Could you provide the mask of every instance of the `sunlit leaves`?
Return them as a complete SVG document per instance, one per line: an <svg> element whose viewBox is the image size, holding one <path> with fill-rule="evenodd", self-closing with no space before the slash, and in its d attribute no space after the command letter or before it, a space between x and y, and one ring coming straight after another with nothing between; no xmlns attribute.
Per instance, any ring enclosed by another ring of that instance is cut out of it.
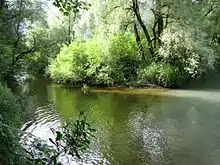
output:
<svg viewBox="0 0 220 165"><path fill-rule="evenodd" d="M175 66L165 62L156 62L158 63L153 62L149 66L141 67L143 68L139 69L138 78L138 82L143 84L147 84L147 83L160 85L166 87L171 87L173 86L182 85L183 82L184 84L184 78L186 81L187 77L188 79L187 74L182 73L180 69Z"/></svg>
<svg viewBox="0 0 220 165"><path fill-rule="evenodd" d="M88 56L85 52L85 45L83 42L79 42L75 41L69 46L70 47L64 46L61 51L57 56L57 58L51 61L51 64L48 69L50 75L54 80L58 82L63 83L74 81L75 83L78 82L82 82L87 77L86 73L87 61L87 56Z"/></svg>
<svg viewBox="0 0 220 165"><path fill-rule="evenodd" d="M83 1L75 0L54 0L53 5L59 8L59 9L63 14L67 16L71 11L75 13L78 13L81 9L84 10L88 10L91 5L88 3Z"/></svg>
<svg viewBox="0 0 220 165"><path fill-rule="evenodd" d="M49 73L52 79L61 83L70 83L75 84L86 83L90 84L91 83L107 84L118 83L123 83L133 81L136 79L136 72L138 67L140 63L140 57L137 44L133 35L127 34L120 34L109 37L110 42L108 46L96 40L95 37L92 39L84 42L80 41L75 41L68 47L64 47L58 55L56 59L52 61L49 67Z"/></svg>
<svg viewBox="0 0 220 165"><path fill-rule="evenodd" d="M193 77L199 75L208 69L212 69L215 61L215 57L213 51L207 42L206 35L207 37L206 33L197 29L191 29L190 27L186 26L184 27L177 24L173 24L173 25L166 29L163 34L161 40L162 38L163 45L159 50L159 54L162 58L162 59L178 68L182 68L189 74Z"/></svg>

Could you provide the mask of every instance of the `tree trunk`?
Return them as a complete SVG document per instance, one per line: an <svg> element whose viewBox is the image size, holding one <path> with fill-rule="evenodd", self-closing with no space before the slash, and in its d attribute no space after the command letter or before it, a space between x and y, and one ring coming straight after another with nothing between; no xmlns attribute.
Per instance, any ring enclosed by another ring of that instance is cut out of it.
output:
<svg viewBox="0 0 220 165"><path fill-rule="evenodd" d="M158 42L158 46L159 48L162 44L161 39L160 38L163 31L164 25L163 18L161 10L162 6L161 5L161 0L156 0L156 13L157 17L158 29L158 37L157 35Z"/></svg>
<svg viewBox="0 0 220 165"><path fill-rule="evenodd" d="M137 19L140 25L143 30L145 37L146 37L149 48L150 53L153 55L154 55L154 51L151 40L149 33L141 17L138 4L137 0L132 0L133 4L132 8Z"/></svg>
<svg viewBox="0 0 220 165"><path fill-rule="evenodd" d="M136 42L139 48L139 49L141 55L142 61L145 61L144 51L143 46L141 42L141 39L139 35L136 23L134 23L134 31L136 39Z"/></svg>
<svg viewBox="0 0 220 165"><path fill-rule="evenodd" d="M153 37L154 35L153 41L153 45L155 50L157 47L157 35L156 31L157 23L158 23L156 19L155 20L154 25L152 30L153 32Z"/></svg>
<svg viewBox="0 0 220 165"><path fill-rule="evenodd" d="M68 25L68 42L70 45L72 41L71 32L71 11L69 14L68 22L69 20Z"/></svg>

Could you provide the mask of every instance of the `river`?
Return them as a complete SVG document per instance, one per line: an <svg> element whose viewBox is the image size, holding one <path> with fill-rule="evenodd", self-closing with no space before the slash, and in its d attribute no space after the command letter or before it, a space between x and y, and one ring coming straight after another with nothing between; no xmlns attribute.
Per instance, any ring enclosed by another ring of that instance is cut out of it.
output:
<svg viewBox="0 0 220 165"><path fill-rule="evenodd" d="M44 80L35 80L25 84L17 90L21 93L26 92L32 93L29 99L29 103L27 106L28 112L24 118L25 123L22 129L44 140L48 140L51 135L50 129L59 127L60 121L65 120L72 117L76 118L81 110L83 111L96 130L95 137L92 141L90 148L83 156L83 160L74 159L66 165L79 164L140 165L219 165L220 159L220 90L197 85L193 87L180 90L159 91L154 94L131 92L113 92L99 91L84 93L79 89L75 89L49 84ZM218 82L214 85L218 88Z"/></svg>

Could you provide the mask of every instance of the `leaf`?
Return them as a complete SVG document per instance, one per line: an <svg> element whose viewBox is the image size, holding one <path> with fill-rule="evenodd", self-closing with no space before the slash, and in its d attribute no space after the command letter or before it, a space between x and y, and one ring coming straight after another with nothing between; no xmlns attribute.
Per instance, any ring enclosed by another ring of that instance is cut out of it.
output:
<svg viewBox="0 0 220 165"><path fill-rule="evenodd" d="M65 11L66 12L62 11L65 16L68 16L69 14L69 12Z"/></svg>
<svg viewBox="0 0 220 165"><path fill-rule="evenodd" d="M56 132L56 141L60 141L62 139L63 135L61 132L57 131Z"/></svg>

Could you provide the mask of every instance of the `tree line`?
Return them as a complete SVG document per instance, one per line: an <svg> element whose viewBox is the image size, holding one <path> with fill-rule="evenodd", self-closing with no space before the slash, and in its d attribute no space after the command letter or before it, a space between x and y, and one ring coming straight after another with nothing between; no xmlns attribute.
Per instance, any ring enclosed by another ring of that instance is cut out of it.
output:
<svg viewBox="0 0 220 165"><path fill-rule="evenodd" d="M93 0L83 1L77 0L73 1L65 0L44 1L18 0L8 1L2 0L0 4L1 34L0 41L1 39L1 61L0 66L2 79L6 79L11 76L20 72L26 71L34 75L44 75L51 78L56 82L63 83L80 84L85 83L90 85L94 84L107 85L134 85L150 83L167 87L180 86L188 80L202 75L214 69L218 63L219 47L219 19L220 5L218 0L210 0L206 1L198 0L185 0L181 1L161 0L147 0L141 1L135 0L129 1L123 0L119 1L113 0L109 1ZM52 3L57 9L53 24L48 19L48 14L52 8L47 5ZM79 44L82 50L74 50ZM95 43L91 46L90 42ZM132 51L128 50L132 47Z"/></svg>

